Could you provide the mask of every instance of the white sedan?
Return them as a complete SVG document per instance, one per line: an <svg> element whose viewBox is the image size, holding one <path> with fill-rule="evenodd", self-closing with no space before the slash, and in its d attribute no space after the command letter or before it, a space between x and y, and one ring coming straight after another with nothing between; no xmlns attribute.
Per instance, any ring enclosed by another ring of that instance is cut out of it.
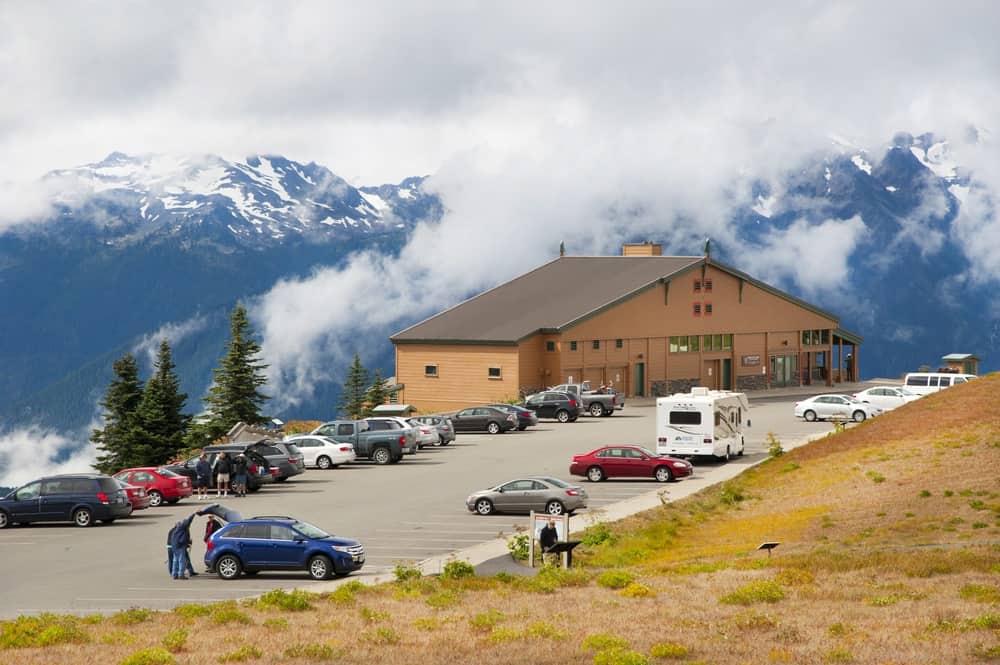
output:
<svg viewBox="0 0 1000 665"><path fill-rule="evenodd" d="M860 422L881 413L881 409L871 404L858 401L846 395L838 394L823 394L814 396L796 403L794 409L794 416L803 418L808 422L832 418L845 418Z"/></svg>
<svg viewBox="0 0 1000 665"><path fill-rule="evenodd" d="M885 411L889 411L909 402L919 399L921 395L916 394L900 387L882 386L876 386L857 393L851 396L855 399L862 402L869 403Z"/></svg>
<svg viewBox="0 0 1000 665"><path fill-rule="evenodd" d="M307 434L286 437L286 441L292 442L300 449L306 466L321 469L330 469L355 460L356 454L353 445L348 443L341 443L324 436Z"/></svg>
<svg viewBox="0 0 1000 665"><path fill-rule="evenodd" d="M437 445L439 441L439 435L436 426L419 421L414 418L411 418L406 421L410 427L414 428L416 432L417 442L418 448L422 448L425 446L430 446Z"/></svg>

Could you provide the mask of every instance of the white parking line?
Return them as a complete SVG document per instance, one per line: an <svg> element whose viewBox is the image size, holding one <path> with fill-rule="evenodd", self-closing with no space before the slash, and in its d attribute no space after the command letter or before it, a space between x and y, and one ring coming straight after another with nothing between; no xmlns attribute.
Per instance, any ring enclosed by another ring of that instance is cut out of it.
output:
<svg viewBox="0 0 1000 665"><path fill-rule="evenodd" d="M457 543L478 543L483 542L483 538L428 538L424 537L406 538L397 537L395 538L366 538L365 543L378 542L388 543L401 542L413 543L414 542L434 542Z"/></svg>

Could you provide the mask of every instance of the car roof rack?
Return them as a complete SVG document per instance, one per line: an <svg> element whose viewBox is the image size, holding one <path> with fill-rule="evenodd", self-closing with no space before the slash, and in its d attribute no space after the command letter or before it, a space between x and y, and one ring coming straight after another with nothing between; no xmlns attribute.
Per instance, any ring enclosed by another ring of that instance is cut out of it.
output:
<svg viewBox="0 0 1000 665"><path fill-rule="evenodd" d="M255 516L248 519L264 519L285 520L294 520L295 518L289 516L269 515L265 515L261 516Z"/></svg>

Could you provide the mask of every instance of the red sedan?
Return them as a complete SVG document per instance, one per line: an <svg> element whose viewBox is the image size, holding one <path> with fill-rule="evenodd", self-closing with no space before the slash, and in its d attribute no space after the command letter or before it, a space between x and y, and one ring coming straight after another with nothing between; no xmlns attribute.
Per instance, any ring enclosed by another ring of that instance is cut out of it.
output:
<svg viewBox="0 0 1000 665"><path fill-rule="evenodd" d="M574 456L569 469L571 475L587 477L590 481L595 482L614 477L645 478L653 478L662 483L687 477L693 475L693 466L684 459L658 455L640 446L626 445L613 445L599 448L583 455Z"/></svg>
<svg viewBox="0 0 1000 665"><path fill-rule="evenodd" d="M128 499L133 511L145 509L149 508L151 504L151 500L144 488L128 484L128 483L116 478L116 480L119 484L126 492Z"/></svg>
<svg viewBox="0 0 1000 665"><path fill-rule="evenodd" d="M180 499L192 496L192 488L191 479L161 467L142 467L123 470L116 473L114 477L129 484L144 488L153 507L161 506L164 502L171 504L177 503Z"/></svg>

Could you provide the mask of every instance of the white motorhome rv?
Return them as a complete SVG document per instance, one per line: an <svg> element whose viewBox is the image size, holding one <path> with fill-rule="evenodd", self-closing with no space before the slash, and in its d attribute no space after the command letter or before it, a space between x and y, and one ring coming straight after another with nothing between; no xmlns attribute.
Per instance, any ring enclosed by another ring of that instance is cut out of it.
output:
<svg viewBox="0 0 1000 665"><path fill-rule="evenodd" d="M748 400L744 393L710 390L703 387L693 387L690 393L679 393L657 399L657 432L656 453L680 456L713 456L727 461L731 455L743 455L745 445L744 430L750 426Z"/></svg>

